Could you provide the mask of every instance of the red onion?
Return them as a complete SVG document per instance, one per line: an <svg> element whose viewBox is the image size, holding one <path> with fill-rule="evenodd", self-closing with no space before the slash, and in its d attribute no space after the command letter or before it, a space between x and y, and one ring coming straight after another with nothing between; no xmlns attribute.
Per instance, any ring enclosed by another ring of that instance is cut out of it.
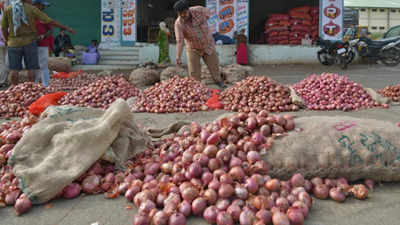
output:
<svg viewBox="0 0 400 225"><path fill-rule="evenodd" d="M396 85L391 85L386 87L382 89L377 91L380 94L387 98L389 98L394 102L400 102L400 83Z"/></svg>
<svg viewBox="0 0 400 225"><path fill-rule="evenodd" d="M242 161L238 158L234 156L233 155L230 161L229 167L231 168L236 167L240 167L242 165Z"/></svg>
<svg viewBox="0 0 400 225"><path fill-rule="evenodd" d="M243 170L240 166L235 166L237 167L233 167L229 172L230 176L236 181L242 181L245 176L245 172Z"/></svg>
<svg viewBox="0 0 400 225"><path fill-rule="evenodd" d="M198 198L196 198L192 203L192 211L193 215L199 216L203 214L204 211L207 206L207 203L205 199L200 197Z"/></svg>
<svg viewBox="0 0 400 225"><path fill-rule="evenodd" d="M213 189L208 189L204 192L203 196L208 203L210 205L211 205L215 204L218 198L218 196L217 192Z"/></svg>
<svg viewBox="0 0 400 225"><path fill-rule="evenodd" d="M213 175L209 172L204 173L202 174L202 178L201 178L204 185L208 185L212 180L213 179Z"/></svg>
<svg viewBox="0 0 400 225"><path fill-rule="evenodd" d="M143 202L140 204L139 211L138 209L139 214L146 215L148 215L152 209L156 208L156 204L153 202L149 200L147 200Z"/></svg>
<svg viewBox="0 0 400 225"><path fill-rule="evenodd" d="M16 211L17 216L19 216L27 212L32 207L32 203L27 196L23 194L17 199L15 204L14 207Z"/></svg>
<svg viewBox="0 0 400 225"><path fill-rule="evenodd" d="M218 133L213 133L208 137L207 141L207 145L218 145L218 144L220 141L220 137Z"/></svg>
<svg viewBox="0 0 400 225"><path fill-rule="evenodd" d="M187 188L182 191L181 190L183 199L189 202L191 202L196 198L198 197L199 193L199 192L196 188L190 187Z"/></svg>
<svg viewBox="0 0 400 225"><path fill-rule="evenodd" d="M357 184L359 185L354 185L351 190L351 191L353 195L356 199L363 200L367 198L368 198L368 191L366 187L362 184Z"/></svg>
<svg viewBox="0 0 400 225"><path fill-rule="evenodd" d="M202 173L202 169L200 164L197 162L192 163L189 167L189 173L192 178L200 177Z"/></svg>
<svg viewBox="0 0 400 225"><path fill-rule="evenodd" d="M217 221L218 209L214 206L208 206L210 207L206 208L203 214L203 218L210 224L215 224Z"/></svg>
<svg viewBox="0 0 400 225"><path fill-rule="evenodd" d="M240 225L253 225L253 224L255 221L255 216L253 212L249 210L245 210L241 212L239 222L240 220Z"/></svg>
<svg viewBox="0 0 400 225"><path fill-rule="evenodd" d="M289 219L291 225L303 225L305 219L301 209L294 207L290 207L287 212L287 216Z"/></svg>
<svg viewBox="0 0 400 225"><path fill-rule="evenodd" d="M305 180L304 187L305 190L309 193L313 190L313 186L311 182L309 180Z"/></svg>
<svg viewBox="0 0 400 225"><path fill-rule="evenodd" d="M159 211L153 216L152 223L154 225L168 225L168 221L169 219L168 215L164 212L163 211Z"/></svg>
<svg viewBox="0 0 400 225"><path fill-rule="evenodd" d="M183 214L183 215L187 217L190 216L190 215L192 211L192 206L189 202L185 201L184 201L182 202L181 202L178 208L179 212Z"/></svg>
<svg viewBox="0 0 400 225"><path fill-rule="evenodd" d="M255 151L251 151L247 153L247 159L251 164L255 163L255 162L260 160L261 158L259 153Z"/></svg>
<svg viewBox="0 0 400 225"><path fill-rule="evenodd" d="M222 149L217 152L216 158L222 162L229 162L231 158L231 153L228 149L224 148L226 149Z"/></svg>
<svg viewBox="0 0 400 225"><path fill-rule="evenodd" d="M270 191L279 191L280 187L280 183L279 180L275 179L273 179L269 180L266 184L266 188Z"/></svg>
<svg viewBox="0 0 400 225"><path fill-rule="evenodd" d="M63 190L63 197L67 199L72 199L78 197L81 192L81 188L82 189L80 185L76 183L72 183L71 185L66 186Z"/></svg>
<svg viewBox="0 0 400 225"><path fill-rule="evenodd" d="M82 190L86 193L90 194L94 194L98 192L99 192L100 180L100 176L96 175L92 175L85 178L82 183Z"/></svg>
<svg viewBox="0 0 400 225"><path fill-rule="evenodd" d="M219 212L217 216L217 225L234 225L234 222L231 215L226 212L222 212L224 211L220 212Z"/></svg>
<svg viewBox="0 0 400 225"><path fill-rule="evenodd" d="M227 199L219 199L216 204L217 209L221 211L227 210L227 209L230 205L230 201Z"/></svg>
<svg viewBox="0 0 400 225"><path fill-rule="evenodd" d="M6 193L5 200L6 201L4 201L6 205L14 205L16 202L21 193L19 190L16 190L11 192L7 194Z"/></svg>
<svg viewBox="0 0 400 225"><path fill-rule="evenodd" d="M293 203L292 206L293 207L299 208L303 214L304 218L306 218L308 216L309 212L309 208L304 202L300 201L297 201Z"/></svg>
<svg viewBox="0 0 400 225"><path fill-rule="evenodd" d="M324 184L323 180L321 178L317 177L316 177L312 179L311 178L311 183L315 186L316 186L320 184Z"/></svg>
<svg viewBox="0 0 400 225"><path fill-rule="evenodd" d="M134 225L150 225L151 222L148 216L139 214L138 214L134 217L133 224Z"/></svg>
<svg viewBox="0 0 400 225"><path fill-rule="evenodd" d="M221 184L218 180L214 179L213 182L212 180L208 186L208 188L213 189L217 191L218 191L221 185Z"/></svg>
<svg viewBox="0 0 400 225"><path fill-rule="evenodd" d="M337 188L332 188L331 190L330 188L329 194L332 199L338 202L344 202L346 198L345 194Z"/></svg>
<svg viewBox="0 0 400 225"><path fill-rule="evenodd" d="M289 219L284 213L280 212L275 212L274 214L273 212L272 220L274 225L290 225L290 223Z"/></svg>
<svg viewBox="0 0 400 225"><path fill-rule="evenodd" d="M295 174L291 177L290 182L293 187L303 187L303 186L305 182L305 181L304 177L300 174Z"/></svg>
<svg viewBox="0 0 400 225"><path fill-rule="evenodd" d="M320 184L316 186L315 186L313 190L314 195L319 199L327 199L329 196L329 188L324 184Z"/></svg>
<svg viewBox="0 0 400 225"><path fill-rule="evenodd" d="M237 184L234 191L237 198L238 197L239 199L246 200L248 197L248 192L246 188L239 184Z"/></svg>
<svg viewBox="0 0 400 225"><path fill-rule="evenodd" d="M171 215L169 219L169 225L186 225L186 219L184 215L180 213L175 213Z"/></svg>
<svg viewBox="0 0 400 225"><path fill-rule="evenodd" d="M284 211L286 211L289 207L289 203L287 199L282 197L279 197L276 201L276 207L278 207Z"/></svg>
<svg viewBox="0 0 400 225"><path fill-rule="evenodd" d="M259 188L258 185L257 181L255 179L249 178L246 181L245 187L246 187L249 192L255 194L253 193L257 193Z"/></svg>
<svg viewBox="0 0 400 225"><path fill-rule="evenodd" d="M232 219L235 221L239 221L241 212L242 212L241 208L238 205L232 204L227 208L227 213L231 215Z"/></svg>
<svg viewBox="0 0 400 225"><path fill-rule="evenodd" d="M258 211L255 216L256 216L257 219L262 221L263 223L267 225L267 224L271 224L272 222L272 213L270 211L263 209L262 209Z"/></svg>

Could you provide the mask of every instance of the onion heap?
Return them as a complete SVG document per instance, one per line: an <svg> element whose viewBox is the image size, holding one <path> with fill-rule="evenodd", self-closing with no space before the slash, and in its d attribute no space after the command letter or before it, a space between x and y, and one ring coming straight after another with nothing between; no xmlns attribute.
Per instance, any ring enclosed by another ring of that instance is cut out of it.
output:
<svg viewBox="0 0 400 225"><path fill-rule="evenodd" d="M267 77L259 76L251 76L237 83L233 86L227 89L221 93L221 100L226 110L249 113L247 112L258 112L265 110L272 112L297 111L300 110L298 106L292 103L291 97L291 93L289 88Z"/></svg>
<svg viewBox="0 0 400 225"><path fill-rule="evenodd" d="M346 77L331 73L324 73L320 75L311 75L293 86L299 96L303 98L308 109L311 110L341 110L348 111L381 106L381 104L373 100L371 96L367 92L361 85L350 80ZM388 105L382 105L386 107Z"/></svg>
<svg viewBox="0 0 400 225"><path fill-rule="evenodd" d="M400 83L396 85L394 85L388 86L380 90L378 90L378 93L390 99L394 102L400 102Z"/></svg>
<svg viewBox="0 0 400 225"><path fill-rule="evenodd" d="M65 79L51 79L50 81L50 85L54 90L59 91L71 92L87 86L96 81L96 80L100 78L95 74L93 74L84 73L71 78Z"/></svg>
<svg viewBox="0 0 400 225"><path fill-rule="evenodd" d="M168 80L158 83L151 87L145 90L137 100L132 109L135 112L169 113L180 112L191 112L207 110L205 103L211 96L211 91L204 85L200 82L188 77L183 78L176 76Z"/></svg>
<svg viewBox="0 0 400 225"><path fill-rule="evenodd" d="M114 76L110 77L106 77L98 80L88 85L66 95L60 100L60 105L73 105L83 107L91 107L96 108L107 109L115 100L119 98L126 99L133 97L137 97L140 93L139 89L138 89L133 85L129 83L126 79L120 76Z"/></svg>
<svg viewBox="0 0 400 225"><path fill-rule="evenodd" d="M51 88L47 88L42 86L42 85L30 82L20 84L13 86L6 90L0 91L0 117L3 118L19 117L23 117L28 114L28 107L35 101L43 95L48 94L54 92Z"/></svg>

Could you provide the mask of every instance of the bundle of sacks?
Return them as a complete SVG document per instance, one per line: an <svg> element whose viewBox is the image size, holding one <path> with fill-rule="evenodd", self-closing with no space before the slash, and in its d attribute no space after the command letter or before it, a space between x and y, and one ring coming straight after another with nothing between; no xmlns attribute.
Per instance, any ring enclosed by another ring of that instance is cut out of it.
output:
<svg viewBox="0 0 400 225"><path fill-rule="evenodd" d="M267 43L270 44L289 44L289 34L290 22L289 20L290 18L288 14L271 14L265 24L265 32L267 35Z"/></svg>
<svg viewBox="0 0 400 225"><path fill-rule="evenodd" d="M289 43L293 45L300 45L307 34L311 40L315 41L318 36L319 12L318 7L303 6L303 7L294 8L289 11L290 19L290 32Z"/></svg>
<svg viewBox="0 0 400 225"><path fill-rule="evenodd" d="M254 69L253 68L249 66L245 66L237 64L231 64L220 68L224 82L228 84L233 84L237 82L245 79L250 75L254 73ZM207 67L208 66L203 66L202 69L202 76L201 74L202 83L207 85L214 84L215 84L215 80L212 77Z"/></svg>

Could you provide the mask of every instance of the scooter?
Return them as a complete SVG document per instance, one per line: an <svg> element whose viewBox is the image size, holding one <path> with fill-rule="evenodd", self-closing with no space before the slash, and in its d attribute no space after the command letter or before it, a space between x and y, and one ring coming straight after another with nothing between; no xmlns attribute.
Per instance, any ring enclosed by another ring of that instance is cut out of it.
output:
<svg viewBox="0 0 400 225"><path fill-rule="evenodd" d="M360 37L359 39L355 39L350 42L350 46L355 49L356 49L359 56L376 62L381 61L384 65L389 66L397 66L400 62L400 37L388 38L389 39L372 40L367 37Z"/></svg>
<svg viewBox="0 0 400 225"><path fill-rule="evenodd" d="M335 64L340 64L342 68L343 69L347 69L348 64L352 62L355 57L355 53L349 42L338 41L324 40L320 38L317 41L317 45L321 47L321 50L318 51L317 55L319 62L323 65L330 66Z"/></svg>

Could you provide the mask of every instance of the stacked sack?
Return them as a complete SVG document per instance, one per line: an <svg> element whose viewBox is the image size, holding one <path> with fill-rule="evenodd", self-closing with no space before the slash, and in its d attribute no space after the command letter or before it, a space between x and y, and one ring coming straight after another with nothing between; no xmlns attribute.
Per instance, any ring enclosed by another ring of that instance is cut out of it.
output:
<svg viewBox="0 0 400 225"><path fill-rule="evenodd" d="M289 15L285 14L271 14L265 24L265 32L267 35L267 44L278 44L285 45L289 44L289 33L290 23L289 19L290 19Z"/></svg>
<svg viewBox="0 0 400 225"><path fill-rule="evenodd" d="M302 44L302 40L308 35L311 40L314 41L318 38L319 12L318 7L302 6L304 7L300 7L294 8L289 11L290 19L290 31L289 43L292 45L298 45Z"/></svg>

